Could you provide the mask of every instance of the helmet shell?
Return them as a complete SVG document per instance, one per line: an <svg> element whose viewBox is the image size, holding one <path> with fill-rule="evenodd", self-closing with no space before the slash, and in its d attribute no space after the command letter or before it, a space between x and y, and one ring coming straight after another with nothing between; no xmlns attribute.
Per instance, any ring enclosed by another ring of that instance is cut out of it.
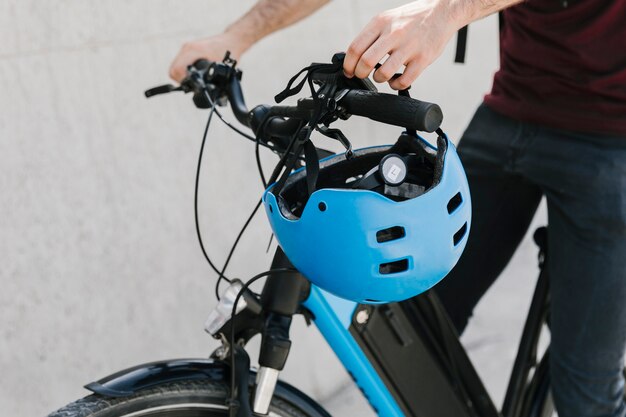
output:
<svg viewBox="0 0 626 417"><path fill-rule="evenodd" d="M291 219L284 216L279 208L276 196L272 192L272 184L263 195L264 206L272 228L281 247L293 265L315 285L340 297L361 303L381 303L405 300L429 289L447 275L457 262L466 244L471 222L471 204L468 183L461 163L453 144L448 141L440 182L419 197L397 202L373 191L350 189L319 189L311 195L299 218ZM404 228L404 236L390 241L378 242L377 232L394 227ZM396 264L399 272L383 273L380 265ZM455 195L457 199L454 209L449 213L448 206ZM457 193L462 198L459 205Z"/></svg>

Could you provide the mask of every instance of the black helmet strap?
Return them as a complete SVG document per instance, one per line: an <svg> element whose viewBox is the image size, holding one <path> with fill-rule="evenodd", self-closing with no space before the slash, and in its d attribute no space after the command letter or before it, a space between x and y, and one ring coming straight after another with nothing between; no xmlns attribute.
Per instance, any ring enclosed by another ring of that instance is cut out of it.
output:
<svg viewBox="0 0 626 417"><path fill-rule="evenodd" d="M343 76L342 67L342 61L336 61L329 64L313 64L303 69L290 79L285 89L274 97L277 103L300 92L307 81L313 98L314 110L313 115L307 124L293 138L289 153L284 163L284 169L274 188L274 193L279 194L284 186L287 179L302 154L304 154L305 163L307 171L307 187L309 196L315 191L319 169L319 157L316 148L310 140L310 136L327 112L324 97L334 97L335 89L333 83L326 85L319 90L314 89L312 74L321 73L336 77ZM300 82L294 85L296 81L303 73L307 73ZM281 169L280 162L277 169Z"/></svg>
<svg viewBox="0 0 626 417"><path fill-rule="evenodd" d="M438 135L437 154L429 153L419 142L415 133L408 131L403 132L393 146L388 149L378 166L372 169L360 179L353 183L352 188L365 189L371 190L385 184L392 185L381 171L383 167L385 159L392 157L399 159L397 166L404 165L407 172L411 161L415 161L415 158L424 158L431 161L434 165L433 182L433 186L439 182L443 167L443 159L447 146L445 134L441 130L437 130Z"/></svg>

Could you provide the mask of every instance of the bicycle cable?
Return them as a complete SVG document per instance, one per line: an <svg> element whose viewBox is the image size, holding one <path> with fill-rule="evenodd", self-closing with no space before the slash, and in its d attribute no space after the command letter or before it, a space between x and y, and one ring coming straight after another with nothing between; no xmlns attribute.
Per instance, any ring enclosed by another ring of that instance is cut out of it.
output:
<svg viewBox="0 0 626 417"><path fill-rule="evenodd" d="M231 248L221 271L215 266L208 256L204 247L199 227L198 212L198 188L200 171L206 139L208 135L208 131L212 118L213 113L217 114L221 121L223 122L233 130L243 136L255 142L255 155L260 177L265 189L266 183L261 164L260 157L259 148L261 144L260 137L254 139L232 125L223 118L219 112L206 89L202 90L210 105L210 113L204 133L200 152L199 156L195 187L194 205L196 224L196 230L202 251L206 259L218 276L215 286L215 294L218 301L220 300L219 290L222 279L231 284L232 280L225 276L225 272L244 233L261 206L262 200L258 201L252 212L248 217ZM274 151L274 147L266 146L267 147Z"/></svg>
<svg viewBox="0 0 626 417"><path fill-rule="evenodd" d="M262 201L260 198L259 200L240 231L228 255L222 270L215 286L215 293L218 300L220 300L219 291L219 287L222 280L225 280L230 283L231 281L224 276L224 273L229 264L229 263L240 240L247 228L250 223L258 211L258 210L261 205Z"/></svg>
<svg viewBox="0 0 626 417"><path fill-rule="evenodd" d="M259 200L243 227L240 231L230 251L221 273L215 286L215 293L218 300L220 299L219 293L219 289L222 278L225 271L233 255L237 245L243 234L252 220L256 214L263 200ZM258 136L256 140L255 149L255 157L259 175L263 186L263 190L267 188L267 184L261 163L259 149L260 151L260 137Z"/></svg>
<svg viewBox="0 0 626 417"><path fill-rule="evenodd" d="M260 157L260 136L257 136L255 147L255 157L259 174L263 187L264 191L267 187L267 181L266 181L261 162Z"/></svg>
<svg viewBox="0 0 626 417"><path fill-rule="evenodd" d="M216 274L222 275L220 271L211 260L206 251L201 234L199 222L198 199L199 182L202 163L205 144L214 111L216 107L212 106L208 117L203 136L199 153L196 174L194 192L194 215L196 232L200 247L204 257ZM231 279L224 277L229 283Z"/></svg>

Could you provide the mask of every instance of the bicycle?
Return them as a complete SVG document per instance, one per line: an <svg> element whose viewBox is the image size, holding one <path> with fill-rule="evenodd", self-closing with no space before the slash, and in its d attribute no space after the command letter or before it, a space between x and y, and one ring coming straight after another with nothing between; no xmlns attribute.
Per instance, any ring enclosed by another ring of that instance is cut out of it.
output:
<svg viewBox="0 0 626 417"><path fill-rule="evenodd" d="M216 416L247 417L255 415L325 417L330 415L310 397L278 379L288 357L290 345L289 328L294 315L300 314L316 325L373 408L380 416L547 417L555 411L549 394L548 349L540 356L537 348L543 327L549 328L549 279L544 265L547 257L546 228L542 227L533 234L538 247L540 272L513 367L502 410L498 411L479 378L434 292L430 290L412 299L391 303L359 303L340 298L314 285L295 269L280 247L276 251L270 270L254 277L246 283L233 279L220 298L217 289L233 252L234 246L223 269L218 270L206 255L198 227L198 235L203 253L219 277L216 287L219 302L206 321L205 329L223 343L208 359L182 359L144 364L118 372L85 386L92 394L53 413L50 417L85 416ZM319 87L315 99L301 99L296 106L257 106L250 111L246 107L240 84L241 72L227 55L223 62L199 61L189 68L188 76L178 87L167 85L148 90L146 96L179 91L193 94L195 106L211 109L203 140L203 149L212 114L222 118L216 106L229 102L236 119L255 133L255 137L248 136L233 125L228 126L255 142L257 155L260 145L269 148L280 156L286 172L298 167L285 167L285 157L291 154L300 165L307 156L295 151L293 145L303 125L315 116L315 102L327 95L327 107L320 133L337 140L345 147L347 156L353 152L350 142L338 129L329 129L331 123L352 116L361 116L414 131L437 132L443 119L438 105L411 99L405 91L398 96L378 93L369 80L346 79L340 76L315 73L308 80ZM259 371L252 371L245 345L256 334L262 334ZM252 292L248 286L262 277L267 277L260 295ZM268 183L259 169L264 184L277 182L280 171L275 170ZM341 55L335 55L332 63L340 69ZM295 76L285 91L290 94L299 89L292 86ZM316 155L329 157L332 153L318 149Z"/></svg>

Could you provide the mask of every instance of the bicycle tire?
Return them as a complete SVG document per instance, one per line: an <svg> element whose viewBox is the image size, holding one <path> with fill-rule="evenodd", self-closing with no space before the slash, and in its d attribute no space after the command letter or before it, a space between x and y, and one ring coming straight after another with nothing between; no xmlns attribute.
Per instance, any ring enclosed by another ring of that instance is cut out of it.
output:
<svg viewBox="0 0 626 417"><path fill-rule="evenodd" d="M48 417L217 417L228 417L228 408L225 404L229 394L229 386L223 381L199 380L184 380L160 385L147 389L141 390L132 395L119 398L110 398L97 394L93 394L71 403L52 413ZM278 389L271 403L269 415L273 417L330 417L324 410L307 407L301 407L295 401L285 398Z"/></svg>

